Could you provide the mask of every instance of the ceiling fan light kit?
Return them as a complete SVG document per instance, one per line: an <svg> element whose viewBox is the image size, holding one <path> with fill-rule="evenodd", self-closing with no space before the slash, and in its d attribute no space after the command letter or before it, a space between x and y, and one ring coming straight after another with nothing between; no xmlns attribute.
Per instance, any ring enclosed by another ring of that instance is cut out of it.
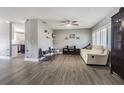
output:
<svg viewBox="0 0 124 93"><path fill-rule="evenodd" d="M71 26L76 26L80 25L76 23L79 21L77 21L65 20L66 21L61 21L61 24L64 26L70 27Z"/></svg>
<svg viewBox="0 0 124 93"><path fill-rule="evenodd" d="M65 25L69 27L73 25L70 24Z"/></svg>

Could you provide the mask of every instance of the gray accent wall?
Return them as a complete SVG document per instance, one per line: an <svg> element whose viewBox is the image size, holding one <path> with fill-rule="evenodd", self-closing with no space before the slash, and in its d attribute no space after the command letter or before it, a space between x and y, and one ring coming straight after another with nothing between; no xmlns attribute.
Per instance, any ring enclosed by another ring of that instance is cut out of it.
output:
<svg viewBox="0 0 124 93"><path fill-rule="evenodd" d="M10 23L8 22L0 22L0 56L6 57L10 57Z"/></svg>
<svg viewBox="0 0 124 93"><path fill-rule="evenodd" d="M55 36L56 35L54 39L54 47L57 48L61 49L66 46L68 45L71 46L76 45L77 48L82 48L91 42L91 30L89 29L78 29L80 30L76 29L78 30L58 30L54 31ZM79 39L75 39L77 38L73 39L70 39L69 36L71 34L75 34L76 37L79 37ZM64 39L67 37L69 39Z"/></svg>

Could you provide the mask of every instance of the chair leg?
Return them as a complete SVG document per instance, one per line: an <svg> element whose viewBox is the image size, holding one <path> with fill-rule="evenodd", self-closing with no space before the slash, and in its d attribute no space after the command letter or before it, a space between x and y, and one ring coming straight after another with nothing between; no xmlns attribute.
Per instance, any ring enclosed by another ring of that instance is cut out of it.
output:
<svg viewBox="0 0 124 93"><path fill-rule="evenodd" d="M110 71L111 74L113 74L112 68Z"/></svg>

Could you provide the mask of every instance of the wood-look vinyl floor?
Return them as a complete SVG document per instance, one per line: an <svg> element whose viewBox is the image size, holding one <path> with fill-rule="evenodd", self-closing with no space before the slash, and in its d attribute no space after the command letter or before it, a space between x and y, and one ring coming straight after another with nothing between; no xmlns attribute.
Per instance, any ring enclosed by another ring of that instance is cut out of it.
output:
<svg viewBox="0 0 124 93"><path fill-rule="evenodd" d="M50 62L51 61L41 63L35 62L26 62L21 58L16 58L9 61L5 60L0 60L0 84L3 85L120 85L124 84L124 80L119 77L118 75L110 73L110 69L109 67L99 66L92 66L86 65L83 61L80 56L76 55L58 55L54 60Z"/></svg>

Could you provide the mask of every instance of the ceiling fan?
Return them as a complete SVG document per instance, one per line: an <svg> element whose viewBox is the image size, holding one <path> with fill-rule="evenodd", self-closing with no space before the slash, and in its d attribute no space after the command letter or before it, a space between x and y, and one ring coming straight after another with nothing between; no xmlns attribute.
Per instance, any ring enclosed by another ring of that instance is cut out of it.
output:
<svg viewBox="0 0 124 93"><path fill-rule="evenodd" d="M79 21L77 21L65 20L66 21L61 21L61 25L64 26L76 26L80 25L76 23Z"/></svg>

